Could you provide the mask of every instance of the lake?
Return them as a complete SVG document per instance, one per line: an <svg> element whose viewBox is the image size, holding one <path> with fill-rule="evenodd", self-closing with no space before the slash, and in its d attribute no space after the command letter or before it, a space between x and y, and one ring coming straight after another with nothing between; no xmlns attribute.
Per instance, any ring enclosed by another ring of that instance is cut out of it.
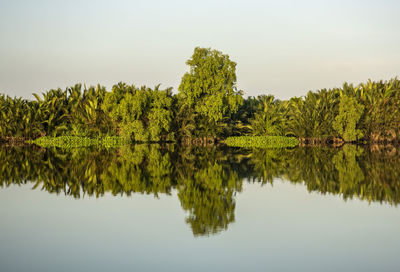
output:
<svg viewBox="0 0 400 272"><path fill-rule="evenodd" d="M245 149L221 147L189 147L153 144L104 149L100 148L46 149L33 146L0 148L0 271L400 271L398 254L400 243L400 149L392 146L362 146L346 145L341 148L317 147L305 147L289 149Z"/></svg>

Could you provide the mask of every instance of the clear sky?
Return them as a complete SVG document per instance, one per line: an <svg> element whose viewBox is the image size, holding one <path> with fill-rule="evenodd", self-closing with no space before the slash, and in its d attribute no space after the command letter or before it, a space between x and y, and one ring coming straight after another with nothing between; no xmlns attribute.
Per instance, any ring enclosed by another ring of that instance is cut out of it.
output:
<svg viewBox="0 0 400 272"><path fill-rule="evenodd" d="M280 98L303 95L309 90L339 86L344 82L360 83L369 79L388 79L400 75L400 0L320 1L258 1L254 0L238 1L199 1L179 0L157 1L153 0L139 1L87 1L59 0L37 1L0 0L0 92L29 98L33 92L39 92L58 87L64 88L75 83L102 84L109 88L115 83L122 81L139 86L144 85L154 86L159 83L164 87L178 87L181 77L189 69L184 63L191 55L195 46L210 47L226 53L237 63L238 87L248 95L270 93Z"/></svg>

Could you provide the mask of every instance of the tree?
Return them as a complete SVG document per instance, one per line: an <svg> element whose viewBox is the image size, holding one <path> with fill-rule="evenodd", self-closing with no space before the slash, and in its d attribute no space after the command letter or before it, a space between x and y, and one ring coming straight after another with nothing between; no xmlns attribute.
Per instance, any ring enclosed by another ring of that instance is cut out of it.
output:
<svg viewBox="0 0 400 272"><path fill-rule="evenodd" d="M252 128L253 135L264 135L275 136L283 134L282 128L283 124L283 108L280 101L276 100L273 95L262 95L258 97L259 103L259 110L254 114L254 118L250 120L251 130Z"/></svg>
<svg viewBox="0 0 400 272"><path fill-rule="evenodd" d="M230 60L228 55L225 55L218 51L207 48L202 48L196 47L192 56L186 63L190 67L190 71L183 76L179 88L179 92L178 96L181 107L185 107L187 112L196 117L195 124L195 131L191 134L195 136L214 136L222 134L224 120L230 118L238 109L243 102L241 92L236 89L236 63Z"/></svg>
<svg viewBox="0 0 400 272"><path fill-rule="evenodd" d="M144 142L148 141L173 140L172 124L173 116L173 112L171 108L173 102L172 89L168 88L164 90L159 90L159 85L153 90L144 86L139 89L134 86L130 86L122 83L113 86L112 92L105 94L104 102L101 107L104 112L110 117L118 134L136 141L140 141Z"/></svg>
<svg viewBox="0 0 400 272"><path fill-rule="evenodd" d="M357 101L354 97L350 97L346 95L343 95L340 100L339 105L339 113L336 117L333 123L333 128L341 135L344 140L349 142L359 140L363 135L361 131L362 130L356 129L357 124L364 111L364 106L357 102Z"/></svg>

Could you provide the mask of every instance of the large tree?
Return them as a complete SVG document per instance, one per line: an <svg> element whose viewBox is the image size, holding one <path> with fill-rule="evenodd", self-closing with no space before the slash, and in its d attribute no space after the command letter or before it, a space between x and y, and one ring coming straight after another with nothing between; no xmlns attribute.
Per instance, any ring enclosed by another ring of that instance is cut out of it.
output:
<svg viewBox="0 0 400 272"><path fill-rule="evenodd" d="M193 121L193 125L189 135L194 136L216 136L222 134L225 127L232 114L236 112L243 101L241 93L236 87L236 63L230 60L229 56L222 53L216 50L212 50L209 48L202 48L196 47L192 56L186 63L190 67L190 71L184 74L181 81L178 95L183 114Z"/></svg>
<svg viewBox="0 0 400 272"><path fill-rule="evenodd" d="M340 135L346 141L350 142L355 141L363 137L363 134L361 130L357 129L357 125L362 115L364 110L364 106L357 101L356 98L345 95L342 95L340 99L339 108L339 113L336 117L333 123L333 127Z"/></svg>

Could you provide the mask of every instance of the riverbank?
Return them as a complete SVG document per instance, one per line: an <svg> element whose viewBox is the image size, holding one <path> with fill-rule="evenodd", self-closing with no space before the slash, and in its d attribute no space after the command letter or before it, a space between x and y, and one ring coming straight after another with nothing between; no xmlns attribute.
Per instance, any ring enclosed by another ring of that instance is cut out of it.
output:
<svg viewBox="0 0 400 272"><path fill-rule="evenodd" d="M96 146L109 147L113 147L130 144L132 142L126 138L115 136L111 136L92 138L88 137L76 136L64 136L54 137L44 136L28 142L32 143L42 147L55 147L66 148L83 147Z"/></svg>
<svg viewBox="0 0 400 272"><path fill-rule="evenodd" d="M239 136L235 137L229 137L223 140L211 138L206 138L207 140L199 138L195 138L191 140L185 139L178 142L184 145L207 145L224 144L228 146L234 147L257 148L280 148L295 147L299 145L299 140L293 137L273 136ZM78 136L65 136L53 137L45 136L33 140L25 141L43 147L57 147L64 148L85 147L94 146L113 147L135 143L128 139L116 136L98 137L94 138Z"/></svg>
<svg viewBox="0 0 400 272"><path fill-rule="evenodd" d="M301 138L281 136L238 136L228 137L224 139L210 137L194 138L183 138L176 141L141 142L135 141L118 136L89 137L85 136L60 136L56 137L44 136L35 139L31 139L12 137L5 138L0 139L0 144L7 146L20 146L28 144L34 144L43 148L52 147L67 148L95 146L110 147L116 147L124 145L135 144L139 143L143 144L160 143L177 143L186 146L207 146L224 145L232 147L253 148L291 148L299 146L304 147L321 146L340 147L346 144L368 145L375 146L396 146L400 143L396 141L368 141L346 142L342 139L337 137L315 138Z"/></svg>
<svg viewBox="0 0 400 272"><path fill-rule="evenodd" d="M239 136L235 137L229 137L222 141L227 145L233 147L256 148L285 148L294 147L298 146L300 142L297 138L293 137L275 136Z"/></svg>

